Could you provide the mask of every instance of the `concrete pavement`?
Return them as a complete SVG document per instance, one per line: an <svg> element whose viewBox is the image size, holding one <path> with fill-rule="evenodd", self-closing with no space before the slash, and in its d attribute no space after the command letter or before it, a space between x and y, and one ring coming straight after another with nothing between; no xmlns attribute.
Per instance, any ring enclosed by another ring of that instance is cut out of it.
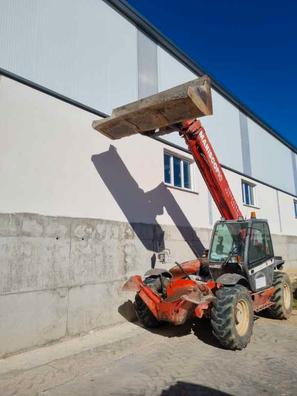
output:
<svg viewBox="0 0 297 396"><path fill-rule="evenodd" d="M116 395L181 395L185 396L198 395L222 395L226 394L237 395L295 395L297 391L297 378L296 374L297 360L296 348L297 342L297 310L289 321L278 321L261 317L255 321L253 340L245 350L235 352L222 349L213 337L208 321L204 320L178 327L165 326L154 332L143 329L136 323L127 323L49 346L0 360L0 396L22 396L45 395L49 396Z"/></svg>

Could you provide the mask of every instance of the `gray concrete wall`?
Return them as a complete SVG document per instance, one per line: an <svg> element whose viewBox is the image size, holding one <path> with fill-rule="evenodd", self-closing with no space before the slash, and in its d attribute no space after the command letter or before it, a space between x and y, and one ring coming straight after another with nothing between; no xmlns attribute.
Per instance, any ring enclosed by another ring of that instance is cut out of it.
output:
<svg viewBox="0 0 297 396"><path fill-rule="evenodd" d="M297 273L297 237L295 236L278 235L274 234L272 236L274 251L275 256L281 256L286 260L285 266L285 270L293 273Z"/></svg>
<svg viewBox="0 0 297 396"><path fill-rule="evenodd" d="M95 219L87 219L54 217L23 213L21 214L0 214L0 356L41 345L64 337L80 334L95 328L111 325L125 320L117 310L130 296L120 291L121 287L126 278L133 274L143 274L150 266L155 253L165 248L170 249L170 258L164 267L170 267L174 260L184 260L194 257L194 251L199 252L209 245L211 229L191 229L187 227L181 227L140 224L133 224ZM275 252L284 256L290 268L297 264L297 237L274 236Z"/></svg>
<svg viewBox="0 0 297 396"><path fill-rule="evenodd" d="M111 325L124 320L118 312L119 307L127 300L127 294L120 292L125 279L132 274L143 274L151 265L153 255L165 247L170 249L172 260L195 257L192 250L201 251L203 245L208 245L210 234L209 229L199 229L197 238L195 232L188 228L180 227L139 224L90 219L54 217L31 214L0 214L0 356L10 353L44 344L63 337L80 334L95 328Z"/></svg>

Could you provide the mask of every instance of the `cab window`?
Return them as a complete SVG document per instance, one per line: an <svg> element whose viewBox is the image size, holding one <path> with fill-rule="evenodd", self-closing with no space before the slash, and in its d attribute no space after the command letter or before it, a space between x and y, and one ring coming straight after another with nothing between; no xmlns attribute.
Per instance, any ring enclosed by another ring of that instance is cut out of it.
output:
<svg viewBox="0 0 297 396"><path fill-rule="evenodd" d="M227 259L230 254L243 256L244 252L245 241L245 237L247 233L247 227L246 223L234 222L228 223L218 223L215 228L214 235L210 252L210 261L223 261Z"/></svg>
<svg viewBox="0 0 297 396"><path fill-rule="evenodd" d="M273 256L273 252L271 238L268 226L266 223L255 223L252 227L250 236L249 253L249 263L254 263L264 261L269 258Z"/></svg>

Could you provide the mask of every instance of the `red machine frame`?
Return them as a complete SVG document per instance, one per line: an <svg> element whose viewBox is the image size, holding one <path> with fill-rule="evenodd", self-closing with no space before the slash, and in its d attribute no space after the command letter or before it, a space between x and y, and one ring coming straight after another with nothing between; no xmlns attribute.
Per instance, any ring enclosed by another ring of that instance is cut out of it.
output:
<svg viewBox="0 0 297 396"><path fill-rule="evenodd" d="M124 290L131 290L136 291L155 317L160 321L167 321L177 325L184 323L188 317L193 316L200 318L204 315L209 312L212 302L215 298L215 291L224 285L211 280L206 282L189 279L184 279L185 274L194 275L198 273L201 266L201 261L197 259L180 264L170 269L172 277L166 289L167 298L163 299L144 283L140 276L137 275L130 278L123 287ZM241 217L243 217L219 162L205 131L198 119L184 121L181 125L176 126L182 136L185 140L192 155L219 210L221 215L227 220L236 220ZM270 300L275 290L273 286L261 292L251 293L253 304L253 308L256 312L273 304Z"/></svg>

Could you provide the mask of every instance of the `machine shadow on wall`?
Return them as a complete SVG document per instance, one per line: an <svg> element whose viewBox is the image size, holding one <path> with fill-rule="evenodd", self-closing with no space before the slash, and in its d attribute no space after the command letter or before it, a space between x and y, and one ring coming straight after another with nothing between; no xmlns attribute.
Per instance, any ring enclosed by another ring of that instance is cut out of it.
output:
<svg viewBox="0 0 297 396"><path fill-rule="evenodd" d="M161 226L157 221L157 216L163 214L164 207L184 239L191 249L195 256L200 256L205 249L195 232L187 218L183 212L172 194L165 185L161 183L151 191L145 192L141 189L129 172L114 146L110 145L109 150L100 154L92 155L92 161L98 173L111 193L113 197L123 212L132 228L147 250L154 252L161 252L165 249L164 232ZM153 226L153 236L151 232Z"/></svg>

